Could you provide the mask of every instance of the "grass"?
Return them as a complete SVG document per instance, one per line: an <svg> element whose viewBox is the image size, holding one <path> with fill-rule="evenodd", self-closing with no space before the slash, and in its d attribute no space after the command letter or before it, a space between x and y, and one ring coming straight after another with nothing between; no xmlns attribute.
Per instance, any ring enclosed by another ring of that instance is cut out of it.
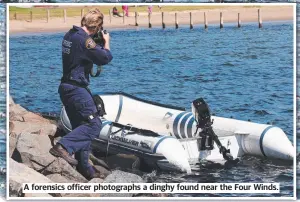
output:
<svg viewBox="0 0 300 202"><path fill-rule="evenodd" d="M113 4L112 6L81 6L63 6L57 7L59 6L54 6L50 8L37 7L29 8L21 8L13 6L9 7L9 19L15 19L15 14L17 14L17 20L25 20L30 18L30 13L31 11L34 19L42 19L47 17L47 9L50 9L50 17L62 17L65 9L66 9L68 17L72 17L81 16L81 10L84 9L86 13L86 11L91 8L95 8L96 7L100 9L103 14L107 15L109 14L109 10L113 8ZM209 6L163 6L160 10L158 6L153 6L153 12L162 12L160 11L168 12L193 10L216 9L225 8L229 6ZM135 12L133 11L142 12L148 12L148 5L144 6L137 6L139 7L131 6L129 8L129 12ZM122 13L122 9L121 6L116 6L118 11ZM253 8L253 6L240 6L243 7L249 7Z"/></svg>

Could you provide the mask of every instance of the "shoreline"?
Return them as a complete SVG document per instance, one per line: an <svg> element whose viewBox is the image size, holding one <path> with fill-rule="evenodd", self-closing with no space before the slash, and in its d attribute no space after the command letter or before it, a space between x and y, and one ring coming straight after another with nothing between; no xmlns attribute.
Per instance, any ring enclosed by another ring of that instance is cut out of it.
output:
<svg viewBox="0 0 300 202"><path fill-rule="evenodd" d="M237 26L237 16L240 12L241 26L250 23L258 23L257 8L233 8L229 7L225 9L203 10L198 10L177 12L178 14L178 23L179 27L190 25L190 12L193 14L193 25L195 26L204 25L204 12L206 13L208 24L208 30L210 26L215 26L220 23L220 11L223 15L223 24L225 29L227 24L231 24L235 23ZM55 33L66 32L74 25L79 25L80 20L80 16L74 17L67 18L66 22L63 22L63 18L52 18L47 24L46 19L38 20L33 20L33 22L28 22L24 20L9 20L9 34L12 35L26 34L43 33ZM135 18L132 11L129 17L125 17L125 23L123 23L123 17L112 17L110 22L110 16L105 15L104 20L104 29L111 30L123 30L144 28L148 29L148 18L147 13L139 13L138 20L139 26L135 26ZM284 21L293 21L293 6L279 7L271 7L261 9L262 20L262 24L269 22ZM175 12L166 12L164 16L164 22L167 29L171 27L175 29ZM154 12L151 17L151 21L152 27L162 27L161 12Z"/></svg>
<svg viewBox="0 0 300 202"><path fill-rule="evenodd" d="M32 30L19 31L11 33L10 34L9 36L30 36L44 34L49 34L49 35L53 34L66 33L71 27L67 28L69 29L54 29L31 31ZM146 25L142 25L137 27L136 26L118 27L113 27L106 30L109 32L117 31L138 30L149 30L149 31L153 30L162 29L162 25L152 25L152 28L148 28ZM279 23L284 23L288 24L289 23L293 23L293 21L291 20L276 20L272 21L266 21L262 24ZM230 28L237 28L237 24L236 24L232 22L229 22L225 24L223 29ZM255 22L244 22L246 23L242 24L241 29L246 26L258 24ZM200 26L204 31L204 25L202 24L193 24L194 28L192 29L199 29ZM219 27L219 23L211 23L209 27L207 29L208 31L211 27L216 28L214 27ZM188 29L189 29L189 24L183 24L176 30L179 30L183 28ZM175 26L166 26L165 30L175 29Z"/></svg>

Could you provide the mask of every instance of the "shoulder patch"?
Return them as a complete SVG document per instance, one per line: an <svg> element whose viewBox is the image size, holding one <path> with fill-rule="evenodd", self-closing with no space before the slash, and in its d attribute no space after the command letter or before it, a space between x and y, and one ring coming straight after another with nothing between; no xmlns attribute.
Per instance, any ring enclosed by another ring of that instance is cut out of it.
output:
<svg viewBox="0 0 300 202"><path fill-rule="evenodd" d="M96 47L96 43L95 42L92 38L88 38L85 43L86 48L88 49L92 49Z"/></svg>

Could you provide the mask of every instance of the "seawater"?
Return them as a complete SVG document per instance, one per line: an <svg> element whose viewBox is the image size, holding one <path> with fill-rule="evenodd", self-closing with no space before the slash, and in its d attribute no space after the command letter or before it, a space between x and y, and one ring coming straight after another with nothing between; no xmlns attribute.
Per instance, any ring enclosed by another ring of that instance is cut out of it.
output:
<svg viewBox="0 0 300 202"><path fill-rule="evenodd" d="M151 29L142 28L122 30L109 30L111 35L111 48L114 58L109 65L104 66L100 77L91 79L90 87L94 93L99 92L122 91L149 100L184 107L190 110L191 103L195 98L203 97L209 105L211 110L215 115L223 117L231 117L242 120L250 120L254 122L273 124L283 129L291 141L293 141L293 71L293 23L288 21L264 23L262 29L258 29L257 23L244 24L239 30L234 24L226 24L224 30L215 25L204 30L202 25L196 25L192 31L186 26L181 26L177 31L172 27L168 27L163 31L159 26ZM39 112L49 112L58 114L61 108L61 104L57 91L62 73L61 60L61 43L64 33L40 33L36 34L19 34L10 37L9 45L10 49L9 73L10 79L10 94L17 103L32 111ZM144 177L153 182L209 182L213 183L230 182L276 182L280 183L280 194L181 194L172 196L293 196L293 167L289 165L282 165L269 160L253 157L244 157L238 166L229 169L222 166L199 165L199 170L190 175L171 172L143 173Z"/></svg>

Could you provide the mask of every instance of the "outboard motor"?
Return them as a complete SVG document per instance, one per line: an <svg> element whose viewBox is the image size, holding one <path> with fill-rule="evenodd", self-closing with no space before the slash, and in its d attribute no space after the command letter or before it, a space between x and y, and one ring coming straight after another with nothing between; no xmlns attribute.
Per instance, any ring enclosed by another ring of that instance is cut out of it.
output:
<svg viewBox="0 0 300 202"><path fill-rule="evenodd" d="M202 97L198 99L194 100L192 104L192 112L194 116L195 120L197 124L197 129L195 133L195 136L200 128L202 130L200 131L199 132L199 136L201 137L199 144L199 150L201 151L208 150L212 150L214 149L212 136L208 133L207 132L207 128L211 126L212 122L211 121L210 111L208 106Z"/></svg>
<svg viewBox="0 0 300 202"><path fill-rule="evenodd" d="M236 163L240 160L236 159L234 160L231 154L230 155L230 150L225 148L220 142L218 137L214 132L212 128L213 122L211 118L210 110L207 104L202 97L198 99L194 100L192 103L192 111L194 115L195 120L197 124L197 128L195 134L195 136L200 128L202 130L198 132L201 139L199 143L199 150L212 150L213 148L214 142L216 143L219 149L219 151L223 156L224 159L228 161L232 161L232 162Z"/></svg>

